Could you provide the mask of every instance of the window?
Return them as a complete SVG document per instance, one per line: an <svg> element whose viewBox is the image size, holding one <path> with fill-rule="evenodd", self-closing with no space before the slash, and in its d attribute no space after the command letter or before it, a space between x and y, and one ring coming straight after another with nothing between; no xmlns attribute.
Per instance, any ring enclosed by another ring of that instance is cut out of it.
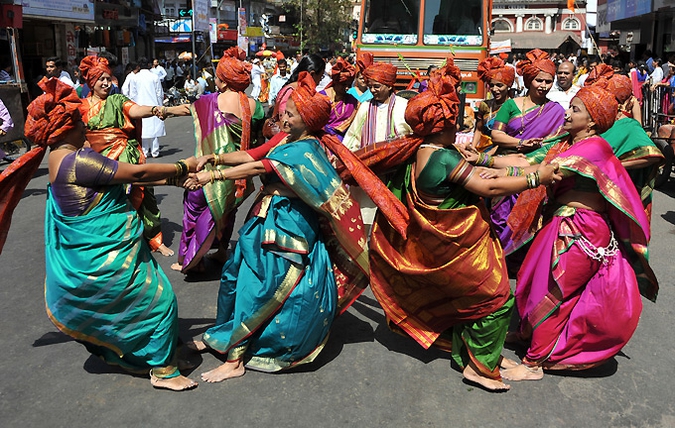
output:
<svg viewBox="0 0 675 428"><path fill-rule="evenodd" d="M493 28L495 32L513 32L513 28L511 23L509 20L505 19L495 19L497 20L493 20L492 27Z"/></svg>
<svg viewBox="0 0 675 428"><path fill-rule="evenodd" d="M526 21L525 28L526 31L541 31L543 28L543 24L541 19L534 17L532 17Z"/></svg>
<svg viewBox="0 0 675 428"><path fill-rule="evenodd" d="M484 41L482 36L484 20L482 9L483 5L481 0L426 0L424 14L424 43L435 45L480 45Z"/></svg>
<svg viewBox="0 0 675 428"><path fill-rule="evenodd" d="M365 11L363 18L362 42L367 43L392 43L413 44L417 43L417 38L420 4L420 0L367 0Z"/></svg>
<svg viewBox="0 0 675 428"><path fill-rule="evenodd" d="M563 21L562 28L564 30L580 30L581 26L579 21L575 18L568 18Z"/></svg>

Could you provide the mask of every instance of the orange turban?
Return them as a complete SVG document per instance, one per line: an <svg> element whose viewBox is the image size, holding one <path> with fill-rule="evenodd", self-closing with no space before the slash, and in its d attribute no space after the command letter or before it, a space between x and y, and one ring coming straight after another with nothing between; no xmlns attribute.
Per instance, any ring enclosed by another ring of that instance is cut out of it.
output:
<svg viewBox="0 0 675 428"><path fill-rule="evenodd" d="M220 80L228 85L232 90L239 92L246 90L251 82L251 77L250 73L252 68L250 64L244 62L246 54L243 50L237 47L231 47L225 51L218 63L216 70L216 75Z"/></svg>
<svg viewBox="0 0 675 428"><path fill-rule="evenodd" d="M24 129L26 137L42 147L50 146L61 139L62 135L75 128L76 121L80 119L79 107L81 102L75 91L68 85L55 78L44 78L37 84L45 92L35 99L28 107L28 115Z"/></svg>
<svg viewBox="0 0 675 428"><path fill-rule="evenodd" d="M517 71L523 78L526 87L529 87L534 78L541 72L549 73L552 77L556 75L557 68L554 62L550 60L548 53L545 52L539 49L530 50L526 55L526 59L519 61L517 65Z"/></svg>
<svg viewBox="0 0 675 428"><path fill-rule="evenodd" d="M342 58L338 56L336 63L332 67L331 74L332 72L332 79L334 83L351 83L355 77L356 71L354 67Z"/></svg>
<svg viewBox="0 0 675 428"><path fill-rule="evenodd" d="M506 65L502 59L495 57L488 57L480 62L477 69L478 77L485 83L490 83L491 80L496 80L504 84L509 87L513 85L515 78L515 68Z"/></svg>
<svg viewBox="0 0 675 428"><path fill-rule="evenodd" d="M588 111L592 119L596 124L598 134L604 133L612 126L616 118L618 111L618 103L614 95L602 87L606 85L606 81L589 86L585 86L578 91L575 97L580 99L583 103Z"/></svg>
<svg viewBox="0 0 675 428"><path fill-rule="evenodd" d="M331 110L331 103L328 97L322 94L316 93L316 84L311 76L308 72L304 71L299 74L297 87L291 94L291 98L294 102L299 114L310 132L317 131L324 127L328 121Z"/></svg>
<svg viewBox="0 0 675 428"><path fill-rule="evenodd" d="M605 82L600 86L616 96L617 101L621 104L625 103L632 95L632 83L629 77L623 75L615 74L613 68L607 64L602 63L597 66L589 73L588 77L584 83L585 86L598 85L601 81Z"/></svg>
<svg viewBox="0 0 675 428"><path fill-rule="evenodd" d="M367 67L363 73L364 77L367 79L371 79L389 87L393 87L396 82L397 70L396 66L389 63L377 62Z"/></svg>
<svg viewBox="0 0 675 428"><path fill-rule="evenodd" d="M461 80L461 73L450 57L446 66L437 71L432 72L427 90L409 100L405 113L405 120L411 127L416 135L425 136L455 127L459 110L460 101L457 95L456 87Z"/></svg>
<svg viewBox="0 0 675 428"><path fill-rule="evenodd" d="M83 58L80 63L79 68L83 78L85 80L91 91L93 91L94 85L102 75L103 73L107 73L112 77L112 73L107 59L97 56L90 55Z"/></svg>
<svg viewBox="0 0 675 428"><path fill-rule="evenodd" d="M373 64L374 60L373 54L368 52L364 52L366 53L361 53L357 56L356 63L356 67L357 71L363 73L367 67L368 67Z"/></svg>

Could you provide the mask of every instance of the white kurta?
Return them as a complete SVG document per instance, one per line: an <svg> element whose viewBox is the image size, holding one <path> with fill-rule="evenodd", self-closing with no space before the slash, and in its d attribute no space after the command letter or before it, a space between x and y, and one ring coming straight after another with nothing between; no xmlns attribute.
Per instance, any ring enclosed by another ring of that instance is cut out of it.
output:
<svg viewBox="0 0 675 428"><path fill-rule="evenodd" d="M131 80L129 86L129 98L140 105L157 106L162 106L164 95L159 77L147 69L141 69ZM160 119L156 117L142 119L142 138L154 138L166 135L164 122Z"/></svg>

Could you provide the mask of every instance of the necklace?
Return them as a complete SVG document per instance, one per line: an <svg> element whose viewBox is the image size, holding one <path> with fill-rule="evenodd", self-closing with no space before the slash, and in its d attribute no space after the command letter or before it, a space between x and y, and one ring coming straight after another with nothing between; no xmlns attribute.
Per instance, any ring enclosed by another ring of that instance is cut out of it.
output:
<svg viewBox="0 0 675 428"><path fill-rule="evenodd" d="M518 132L519 135L522 135L524 131L525 125L525 103L526 97L523 97L521 113L521 126L519 131ZM545 105L546 105L546 102L542 103L535 117L528 121L531 122L537 119L541 114Z"/></svg>
<svg viewBox="0 0 675 428"><path fill-rule="evenodd" d="M63 150L74 151L72 152L79 150L77 147L69 143L65 143L53 150Z"/></svg>

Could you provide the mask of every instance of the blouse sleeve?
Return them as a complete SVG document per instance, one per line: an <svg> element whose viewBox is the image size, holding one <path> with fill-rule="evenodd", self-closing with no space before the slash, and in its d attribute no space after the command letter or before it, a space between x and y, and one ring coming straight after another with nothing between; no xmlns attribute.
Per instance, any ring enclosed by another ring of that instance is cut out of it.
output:
<svg viewBox="0 0 675 428"><path fill-rule="evenodd" d="M102 155L89 148L85 148L76 153L75 166L75 184L85 187L95 187L108 185L114 177L118 167L118 162Z"/></svg>

